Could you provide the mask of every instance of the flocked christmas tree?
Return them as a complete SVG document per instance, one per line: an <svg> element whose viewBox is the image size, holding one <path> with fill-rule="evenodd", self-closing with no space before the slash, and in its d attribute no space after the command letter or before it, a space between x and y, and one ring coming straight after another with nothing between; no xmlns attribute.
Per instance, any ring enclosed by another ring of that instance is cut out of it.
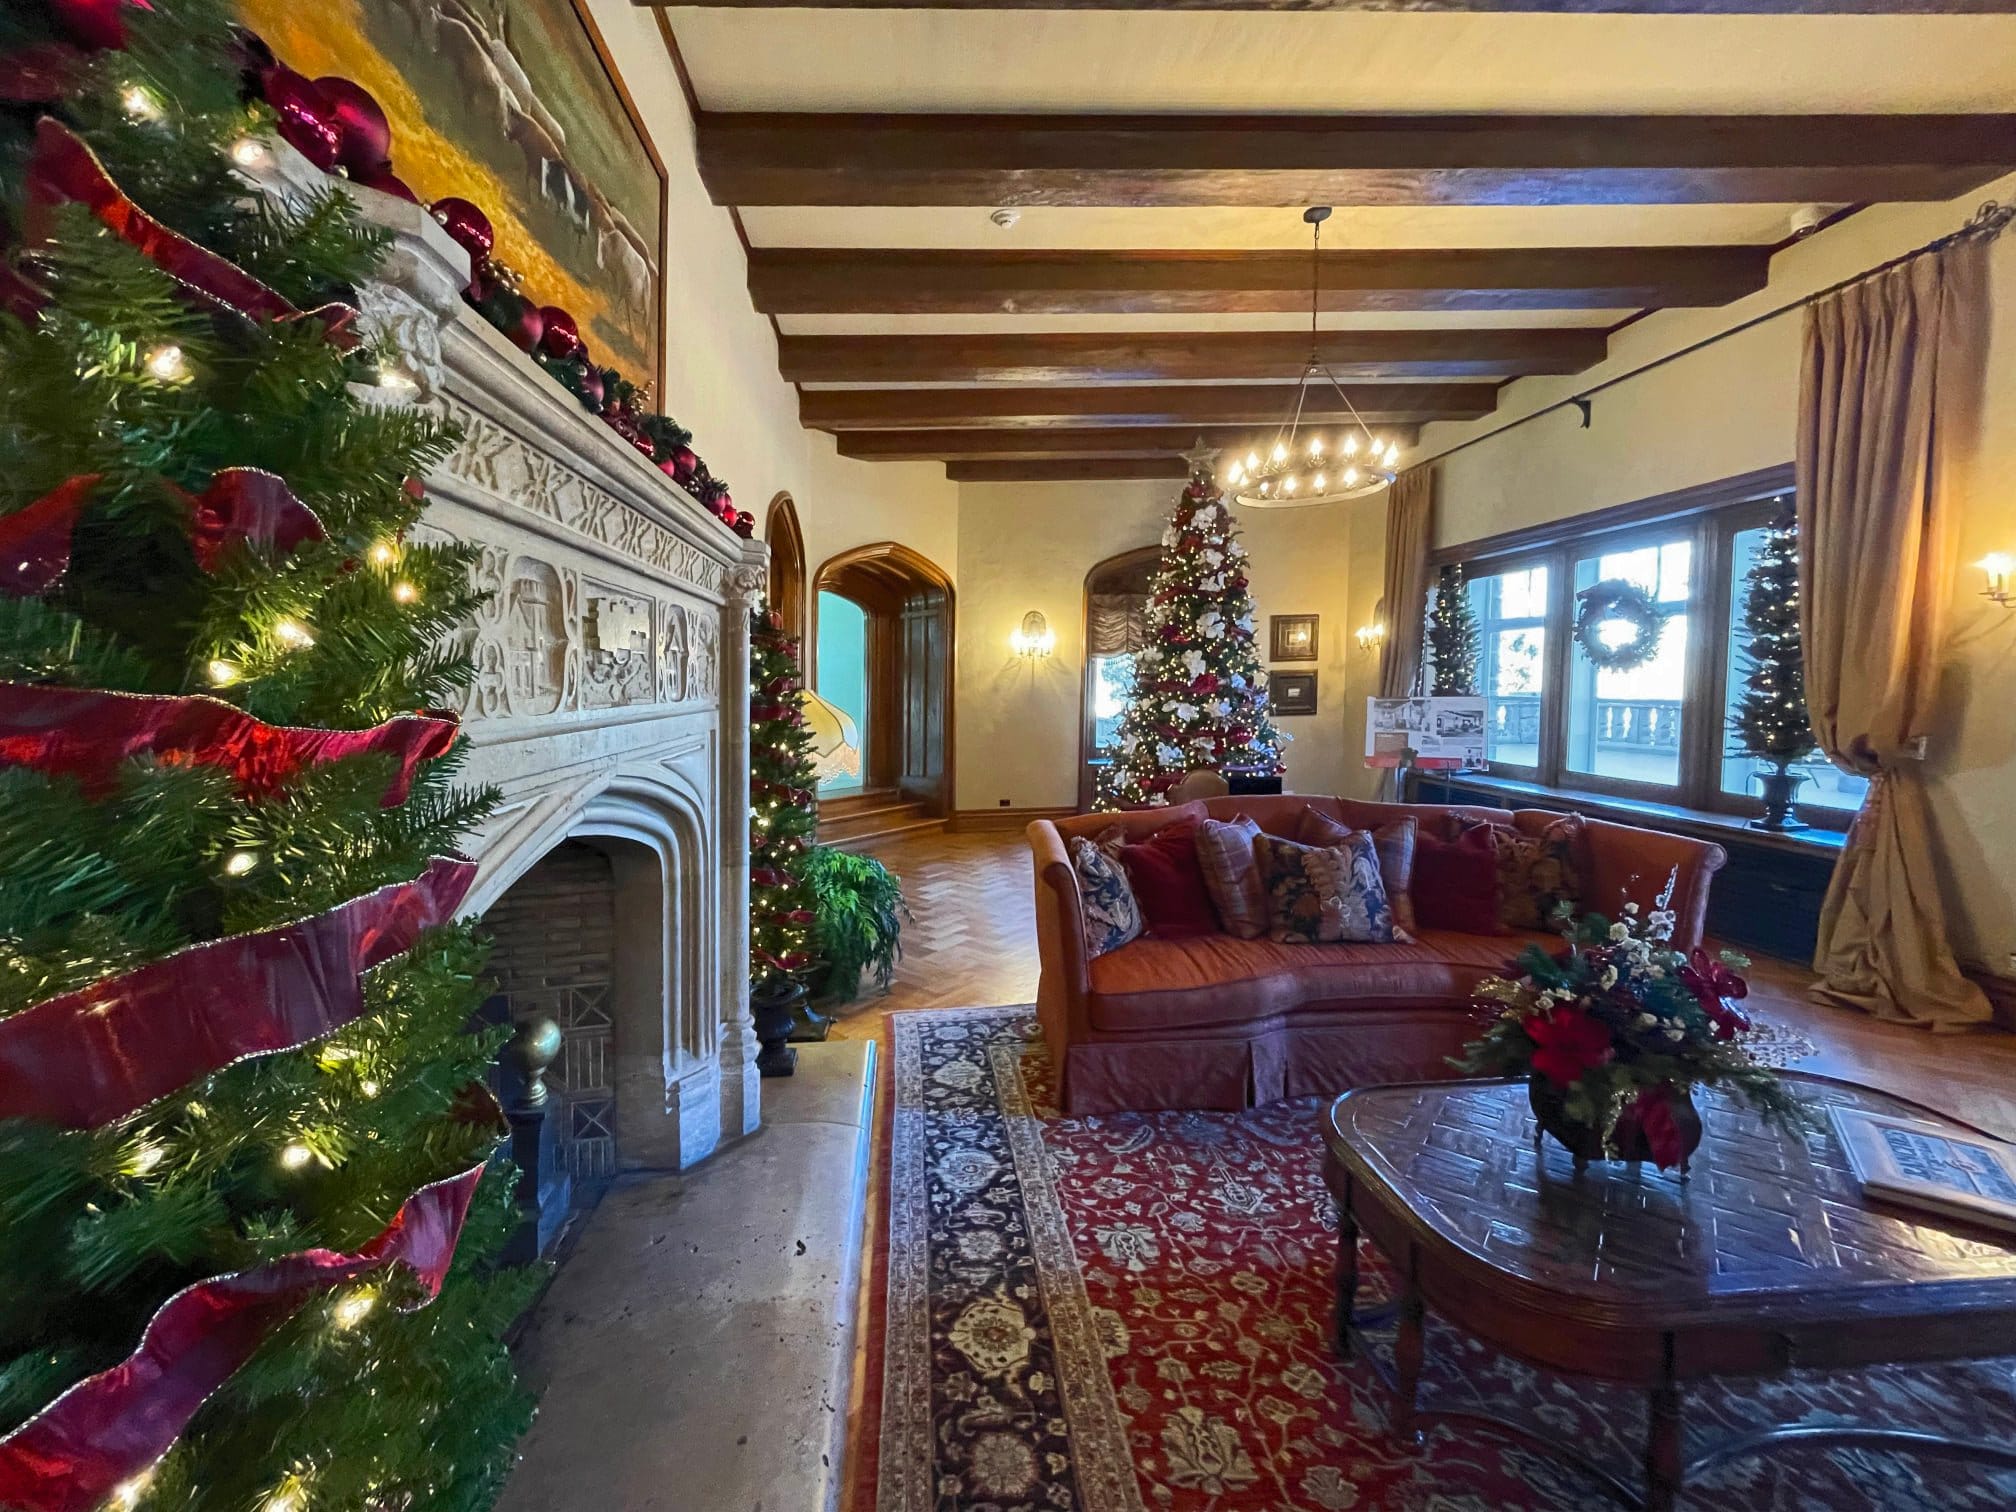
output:
<svg viewBox="0 0 2016 1512"><path fill-rule="evenodd" d="M483 1088L502 1031L471 1032L483 951L454 913L474 871L451 851L491 798L452 786L459 748L452 718L424 715L469 678L453 634L473 609L465 547L416 544L420 474L449 451L451 432L377 383L399 354L357 340L346 302L384 249L338 193L284 212L250 194L232 165L258 156L271 115L240 91L245 57L223 1L15 0L0 17L0 169L0 577L0 1506L18 1509L477 1509L491 1504L529 1411L498 1335L527 1300L530 1276L491 1264L514 1220L495 1106Z"/></svg>
<svg viewBox="0 0 2016 1512"><path fill-rule="evenodd" d="M1785 818L1797 779L1787 777L1788 766L1811 755L1816 747L1806 707L1801 633L1796 519L1788 505L1769 524L1746 573L1742 615L1746 644L1739 663L1745 680L1730 726L1744 753L1772 766L1766 781L1767 828L1789 827Z"/></svg>
<svg viewBox="0 0 2016 1512"><path fill-rule="evenodd" d="M1479 630L1462 565L1453 563L1440 568L1435 598L1426 633L1433 672L1431 694L1438 696L1473 696L1478 693L1479 655Z"/></svg>
<svg viewBox="0 0 2016 1512"><path fill-rule="evenodd" d="M1136 659L1134 685L1118 726L1113 764L1101 774L1099 799L1103 809L1166 804L1168 791L1191 769L1267 774L1281 773L1280 747L1286 740L1267 715L1266 676L1254 641L1255 610L1247 574L1247 557L1207 463L1197 463L1161 538L1162 558L1150 585L1146 621L1147 643Z"/></svg>
<svg viewBox="0 0 2016 1512"><path fill-rule="evenodd" d="M802 671L796 639L787 633L780 615L767 608L755 614L751 647L751 899L750 932L752 981L801 976L814 965L808 944L814 922L812 893L802 866L817 830L817 801L812 738L801 705Z"/></svg>

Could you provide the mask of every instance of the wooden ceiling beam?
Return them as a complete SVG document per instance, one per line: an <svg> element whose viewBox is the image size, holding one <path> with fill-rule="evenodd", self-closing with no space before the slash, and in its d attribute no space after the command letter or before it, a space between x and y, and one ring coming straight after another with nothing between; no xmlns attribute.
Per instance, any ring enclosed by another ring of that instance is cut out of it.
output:
<svg viewBox="0 0 2016 1512"><path fill-rule="evenodd" d="M786 336L780 340L780 368L786 381L805 383L1134 383L1171 380L1296 379L1310 356L1311 338L1301 332L1198 332L1168 333ZM1579 372L1604 357L1608 334L1597 328L1471 329L1325 331L1317 338L1317 354L1343 379L1508 377Z"/></svg>
<svg viewBox="0 0 2016 1512"><path fill-rule="evenodd" d="M749 255L749 288L757 311L768 314L1165 314L1305 311L1310 302L1310 256L1300 252L1208 251L924 251L883 249L757 248ZM1759 246L1346 250L1322 254L1321 308L1331 311L1518 309L1615 309L1721 305L1764 287L1770 249Z"/></svg>
<svg viewBox="0 0 2016 1512"><path fill-rule="evenodd" d="M1006 387L810 390L800 394L801 422L809 427L834 431L979 426L1005 427L1096 426L1275 425L1296 406L1294 384L1114 386L1071 388L1042 385ZM1352 385L1348 399L1368 425L1476 418L1490 412L1497 398L1494 385L1481 383ZM1311 384L1304 414L1332 422L1350 414L1334 390Z"/></svg>
<svg viewBox="0 0 2016 1512"><path fill-rule="evenodd" d="M1189 465L1180 457L1105 458L947 462L946 477L955 483L1118 481L1152 479L1182 480L1189 476Z"/></svg>
<svg viewBox="0 0 2016 1512"><path fill-rule="evenodd" d="M1225 448L1254 448L1273 435L1275 424L1263 426L1095 427L909 429L882 431L842 431L835 437L839 455L862 460L1012 461L1096 457L1174 457L1200 444ZM1377 427L1378 436L1410 448L1418 440L1417 425L1386 425Z"/></svg>
<svg viewBox="0 0 2016 1512"><path fill-rule="evenodd" d="M716 203L741 206L1390 206L1933 201L1962 195L2016 166L2016 115L1600 116L1476 115L1003 115L703 113L697 124L697 165Z"/></svg>

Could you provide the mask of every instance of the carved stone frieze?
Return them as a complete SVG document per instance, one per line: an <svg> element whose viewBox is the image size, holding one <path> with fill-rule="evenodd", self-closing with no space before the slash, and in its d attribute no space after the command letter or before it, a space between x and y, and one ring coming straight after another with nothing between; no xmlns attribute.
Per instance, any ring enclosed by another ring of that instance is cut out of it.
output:
<svg viewBox="0 0 2016 1512"><path fill-rule="evenodd" d="M357 291L362 330L369 339L385 341L399 350L404 371L418 386L418 399L429 402L437 397L445 380L440 314L403 289L387 283L373 282L360 286Z"/></svg>
<svg viewBox="0 0 2016 1512"><path fill-rule="evenodd" d="M689 613L684 605L672 604L665 607L665 614L660 675L660 699L666 702L681 702L689 696L689 670L691 639Z"/></svg>
<svg viewBox="0 0 2016 1512"><path fill-rule="evenodd" d="M651 703L659 698L655 626L657 604L646 595L624 592L590 581L584 588L585 606L582 622L584 707L594 708Z"/></svg>
<svg viewBox="0 0 2016 1512"><path fill-rule="evenodd" d="M690 620L691 637L688 663L686 697L704 700L714 698L720 685L719 668L720 627L717 617L711 613L695 613Z"/></svg>

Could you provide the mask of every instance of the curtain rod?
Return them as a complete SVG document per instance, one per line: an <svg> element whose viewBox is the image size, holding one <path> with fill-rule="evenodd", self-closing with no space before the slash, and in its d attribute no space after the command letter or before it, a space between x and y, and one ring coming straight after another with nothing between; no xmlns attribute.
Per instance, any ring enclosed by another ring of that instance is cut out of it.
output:
<svg viewBox="0 0 2016 1512"><path fill-rule="evenodd" d="M1998 236L2016 220L2016 205L2004 205L1992 200L1984 202L1963 226L1928 243L1647 362L1450 447L1411 464L1409 468L1429 466L1477 444L1492 440L1532 421L1566 408L1581 409L1583 430L1590 428L1591 400L1600 393L1835 294L1968 238Z"/></svg>

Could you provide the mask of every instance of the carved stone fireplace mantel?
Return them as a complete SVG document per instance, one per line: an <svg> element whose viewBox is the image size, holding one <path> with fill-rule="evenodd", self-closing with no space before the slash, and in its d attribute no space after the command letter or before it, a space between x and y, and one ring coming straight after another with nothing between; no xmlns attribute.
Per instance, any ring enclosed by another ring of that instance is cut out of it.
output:
<svg viewBox="0 0 2016 1512"><path fill-rule="evenodd" d="M490 597L471 630L476 679L461 709L473 750L468 779L500 788L504 801L471 846L481 870L469 903L486 913L542 858L570 840L608 853L617 883L615 944L597 1020L561 1024L575 1050L555 1066L558 1100L601 1093L618 1167L683 1168L757 1125L761 1113L747 987L748 825L748 619L765 583L766 547L739 539L462 302L469 260L420 206L348 185L366 215L396 238L380 280L358 291L365 330L397 343L405 359L372 401L421 404L456 421L463 435L454 453L425 480L430 502L419 537L473 542L481 551L475 577ZM336 183L279 145L261 187L288 198ZM531 978L515 982L509 960L498 972L515 1016L548 1011ZM570 1068L603 1084L570 1087Z"/></svg>

